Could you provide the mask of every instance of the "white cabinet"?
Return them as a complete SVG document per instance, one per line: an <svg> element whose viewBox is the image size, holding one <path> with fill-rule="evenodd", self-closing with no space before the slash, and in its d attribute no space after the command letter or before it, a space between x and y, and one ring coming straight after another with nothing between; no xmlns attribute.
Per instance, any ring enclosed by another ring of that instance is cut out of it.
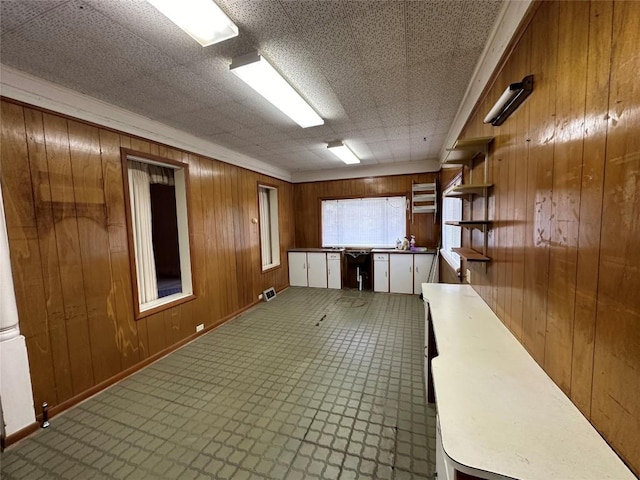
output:
<svg viewBox="0 0 640 480"><path fill-rule="evenodd" d="M288 256L289 258L289 282L291 286L308 286L307 273L307 252L289 252Z"/></svg>
<svg viewBox="0 0 640 480"><path fill-rule="evenodd" d="M289 252L289 282L291 286L305 286L321 288L341 288L341 253L311 252Z"/></svg>
<svg viewBox="0 0 640 480"><path fill-rule="evenodd" d="M373 258L374 262L374 292L389 292L389 254L383 253L375 253Z"/></svg>
<svg viewBox="0 0 640 480"><path fill-rule="evenodd" d="M374 253L373 259L374 263L374 292L385 292L411 294L421 294L422 283L427 283L434 258L434 254L418 253Z"/></svg>
<svg viewBox="0 0 640 480"><path fill-rule="evenodd" d="M327 253L327 284L328 288L337 289L342 289L341 274L341 253Z"/></svg>
<svg viewBox="0 0 640 480"><path fill-rule="evenodd" d="M413 294L421 294L421 284L429 282L429 276L433 263L434 255L430 254L414 254L414 274L413 278L414 282L413 289ZM433 278L437 278L437 276Z"/></svg>
<svg viewBox="0 0 640 480"><path fill-rule="evenodd" d="M327 288L327 272L326 253L311 252L307 252L307 264L308 286L310 287Z"/></svg>
<svg viewBox="0 0 640 480"><path fill-rule="evenodd" d="M389 291L392 293L398 293L413 294L413 259L414 255L406 253L400 254L390 254L389 267Z"/></svg>

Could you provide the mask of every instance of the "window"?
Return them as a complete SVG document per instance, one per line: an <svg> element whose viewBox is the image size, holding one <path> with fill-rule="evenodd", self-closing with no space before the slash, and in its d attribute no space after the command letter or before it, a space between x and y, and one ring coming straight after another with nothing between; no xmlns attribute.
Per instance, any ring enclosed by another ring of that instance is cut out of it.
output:
<svg viewBox="0 0 640 480"><path fill-rule="evenodd" d="M258 185L259 222L261 251L261 258L262 272L280 265L280 249L279 234L278 211L278 191L276 187L264 185Z"/></svg>
<svg viewBox="0 0 640 480"><path fill-rule="evenodd" d="M356 247L393 248L396 244L396 239L406 237L406 217L407 205L406 196L395 196L391 197L377 197L331 200L323 200L321 209L322 225L322 247Z"/></svg>
<svg viewBox="0 0 640 480"><path fill-rule="evenodd" d="M462 220L462 199L458 197L447 197L443 192L442 205L442 244L441 253L449 265L457 271L460 267L460 259L459 255L453 252L452 248L461 246L461 226L446 225L446 221L458 221ZM462 177L460 176L452 182L450 186L460 185L462 182Z"/></svg>
<svg viewBox="0 0 640 480"><path fill-rule="evenodd" d="M193 298L187 203L188 166L183 163L123 149L123 166L126 197L129 235L133 243L130 247L130 254L134 296L136 318L141 318L173 305Z"/></svg>

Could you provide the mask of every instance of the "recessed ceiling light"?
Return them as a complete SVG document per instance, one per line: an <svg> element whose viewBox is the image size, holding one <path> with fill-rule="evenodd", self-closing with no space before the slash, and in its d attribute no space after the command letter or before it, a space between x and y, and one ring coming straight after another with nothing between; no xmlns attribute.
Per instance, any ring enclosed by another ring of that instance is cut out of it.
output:
<svg viewBox="0 0 640 480"><path fill-rule="evenodd" d="M146 0L152 5L202 45L203 47L217 43L233 37L238 36L238 28L220 8L217 4L210 0Z"/></svg>
<svg viewBox="0 0 640 480"><path fill-rule="evenodd" d="M298 93L265 58L256 52L248 54L233 59L230 68L232 72L303 128L325 124L324 121Z"/></svg>
<svg viewBox="0 0 640 480"><path fill-rule="evenodd" d="M360 159L345 145L342 142L338 141L336 142L332 142L327 145L327 147L331 153L332 153L342 160L346 164L356 164L360 163Z"/></svg>

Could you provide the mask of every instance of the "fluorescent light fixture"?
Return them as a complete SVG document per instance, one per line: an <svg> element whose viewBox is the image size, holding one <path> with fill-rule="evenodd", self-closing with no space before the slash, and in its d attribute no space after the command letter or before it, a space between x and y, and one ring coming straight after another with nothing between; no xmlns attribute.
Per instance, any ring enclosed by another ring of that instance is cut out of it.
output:
<svg viewBox="0 0 640 480"><path fill-rule="evenodd" d="M238 28L213 0L149 0L147 1L204 47L238 36Z"/></svg>
<svg viewBox="0 0 640 480"><path fill-rule="evenodd" d="M484 119L484 123L490 123L494 126L499 126L514 112L533 90L533 75L528 75L520 82L510 84Z"/></svg>
<svg viewBox="0 0 640 480"><path fill-rule="evenodd" d="M325 124L324 121L266 59L256 52L232 59L230 67L231 71L276 107L297 123L303 128Z"/></svg>
<svg viewBox="0 0 640 480"><path fill-rule="evenodd" d="M360 163L360 159L345 145L339 141L337 142L328 143L327 147L331 153L332 153L342 160L346 164L356 164Z"/></svg>

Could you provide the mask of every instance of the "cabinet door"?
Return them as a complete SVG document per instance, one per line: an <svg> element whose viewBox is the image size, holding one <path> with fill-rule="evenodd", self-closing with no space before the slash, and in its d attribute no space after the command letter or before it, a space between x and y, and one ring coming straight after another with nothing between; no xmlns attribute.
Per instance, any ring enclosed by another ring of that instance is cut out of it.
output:
<svg viewBox="0 0 640 480"><path fill-rule="evenodd" d="M307 254L304 252L289 252L288 256L289 260L289 276L290 280L289 282L291 286L307 286Z"/></svg>
<svg viewBox="0 0 640 480"><path fill-rule="evenodd" d="M308 286L311 287L327 288L327 272L326 253L308 252L307 255L307 264Z"/></svg>
<svg viewBox="0 0 640 480"><path fill-rule="evenodd" d="M414 254L414 285L413 294L419 294L422 292L421 283L428 283L429 274L431 270L434 255L428 254Z"/></svg>
<svg viewBox="0 0 640 480"><path fill-rule="evenodd" d="M341 289L341 255L334 253L327 253L327 268L328 288Z"/></svg>
<svg viewBox="0 0 640 480"><path fill-rule="evenodd" d="M390 254L389 271L389 289L391 293L400 293L413 294L413 255L408 253L404 254Z"/></svg>
<svg viewBox="0 0 640 480"><path fill-rule="evenodd" d="M374 254L374 292L389 292L389 263L387 254Z"/></svg>

